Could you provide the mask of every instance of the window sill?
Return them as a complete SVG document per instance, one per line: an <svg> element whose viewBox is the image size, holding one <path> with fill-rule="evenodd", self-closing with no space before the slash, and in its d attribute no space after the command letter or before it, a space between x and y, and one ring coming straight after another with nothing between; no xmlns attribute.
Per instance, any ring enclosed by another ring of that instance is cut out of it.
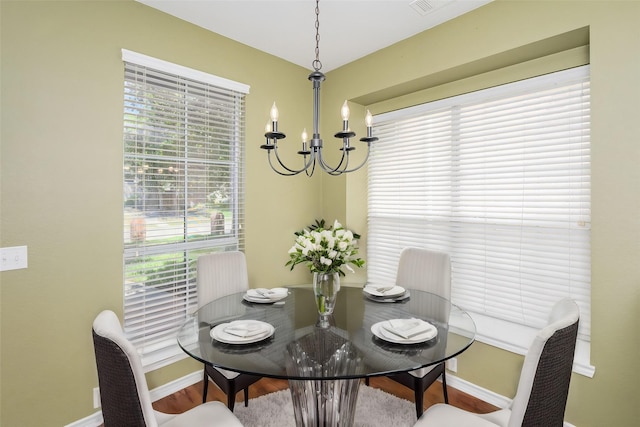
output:
<svg viewBox="0 0 640 427"><path fill-rule="evenodd" d="M469 313L473 319L476 325L476 340L489 345L521 355L525 355L538 330L530 327L515 324L476 313ZM573 371L578 374L592 378L595 372L595 368L590 362L590 342L585 341L578 339L574 358Z"/></svg>

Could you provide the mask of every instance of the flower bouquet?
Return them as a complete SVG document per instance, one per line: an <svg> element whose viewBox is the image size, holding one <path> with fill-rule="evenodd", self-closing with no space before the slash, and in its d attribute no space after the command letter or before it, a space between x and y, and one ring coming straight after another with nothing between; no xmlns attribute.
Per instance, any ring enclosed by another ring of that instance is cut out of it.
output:
<svg viewBox="0 0 640 427"><path fill-rule="evenodd" d="M360 236L345 228L336 220L331 227L326 228L324 220L316 220L316 224L296 233L295 243L288 252L290 258L286 265L291 267L291 271L296 265L304 263L314 275L313 282L318 310L321 315L327 315L333 312L336 296L340 286L339 276L345 276L344 268L354 273L352 266L362 267L365 261L358 256L357 240Z"/></svg>

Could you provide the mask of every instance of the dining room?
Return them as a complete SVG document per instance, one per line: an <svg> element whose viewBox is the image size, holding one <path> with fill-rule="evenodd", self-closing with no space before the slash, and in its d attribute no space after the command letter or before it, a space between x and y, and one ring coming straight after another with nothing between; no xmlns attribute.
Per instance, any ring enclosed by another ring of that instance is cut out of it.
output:
<svg viewBox="0 0 640 427"><path fill-rule="evenodd" d="M0 1L1 52L0 247L27 247L28 267L0 272L0 397L0 426L94 425L100 406L91 324L102 310L112 310L124 323L127 297L139 295L127 278L127 256L136 257L136 251L157 256L152 242L174 223L150 214L144 224L127 217L142 199L148 208L174 210L178 180L160 187L163 198L127 197L139 190L129 176L149 173L145 168L125 169L139 158L127 158L126 128L132 108L123 104L127 64L141 58L122 57L125 50L239 83L244 101L242 191L236 195L243 206L241 220L226 222L208 212L197 226L207 227L208 239L240 250L246 257L249 287L270 289L312 284L310 269L287 265L297 232L321 218L336 220L359 235L359 255L365 263L340 279L345 286L364 286L380 271L393 277L401 251L390 255L389 267L379 263L387 254L374 251L370 240L376 235L370 213L371 157L362 169L334 177L319 169L314 175L282 176L272 171L265 148L265 124L271 121L269 110L277 100L279 130L289 137L278 141L285 164L300 162L298 133L312 128L313 108L309 70L132 0L118 1ZM632 397L640 380L638 367L640 254L639 127L635 115L639 90L640 60L637 53L639 1L507 1L495 0L466 14L325 73L321 103L327 158L334 165L340 152L332 133L341 130L340 109L346 98L350 107L354 165L366 150L358 139L369 134L364 119L368 109L374 114L373 135L381 137L384 114L582 65L590 66L590 110L589 218L588 261L589 285L583 293L589 302L590 330L581 353L586 363L572 373L564 421L577 427L638 424L640 412ZM478 333L473 344L456 356L456 369L446 371L449 386L466 390L484 401L515 396L525 352ZM203 365L179 348L174 329L171 350L142 352L147 387L169 394L185 387L184 378L201 380ZM211 192L202 198L213 209L228 214L226 194ZM456 258L453 265L453 290L464 269ZM373 303L357 291L362 315ZM351 320L338 300L339 321ZM474 308L457 302L457 292L451 301L467 313ZM373 338L370 321L365 329L369 344ZM419 239L405 246L430 246ZM183 203L186 211L198 213L197 207ZM155 175L169 175L169 164ZM190 295L189 308L196 308L195 296ZM238 239L227 239L232 228ZM160 277L167 272L154 265Z"/></svg>

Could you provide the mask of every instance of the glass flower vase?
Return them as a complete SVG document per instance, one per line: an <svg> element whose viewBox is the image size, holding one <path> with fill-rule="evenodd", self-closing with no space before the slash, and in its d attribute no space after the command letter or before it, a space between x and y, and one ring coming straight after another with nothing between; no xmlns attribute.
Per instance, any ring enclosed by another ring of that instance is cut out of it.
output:
<svg viewBox="0 0 640 427"><path fill-rule="evenodd" d="M339 273L323 273L313 272L313 287L316 304L318 312L321 317L325 317L329 316L333 313L337 295L340 288L340 278Z"/></svg>

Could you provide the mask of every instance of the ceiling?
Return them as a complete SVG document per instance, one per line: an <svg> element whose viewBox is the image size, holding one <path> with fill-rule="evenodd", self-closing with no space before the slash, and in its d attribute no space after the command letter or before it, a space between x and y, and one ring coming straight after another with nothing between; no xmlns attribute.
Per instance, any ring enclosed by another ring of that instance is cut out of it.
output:
<svg viewBox="0 0 640 427"><path fill-rule="evenodd" d="M320 59L323 73L332 70L486 4L493 0L322 0L319 4ZM214 32L311 70L315 54L315 2L311 0L136 0L144 4Z"/></svg>

